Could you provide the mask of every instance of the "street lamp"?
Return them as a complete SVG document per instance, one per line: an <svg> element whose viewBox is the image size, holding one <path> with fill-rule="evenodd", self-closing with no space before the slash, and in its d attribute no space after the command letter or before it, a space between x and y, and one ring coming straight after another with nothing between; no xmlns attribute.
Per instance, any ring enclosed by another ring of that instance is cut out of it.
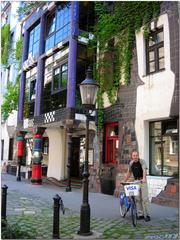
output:
<svg viewBox="0 0 180 240"><path fill-rule="evenodd" d="M83 172L82 177L83 175L83 201L81 206L80 215L80 229L78 232L78 234L85 236L91 235L92 233L90 230L90 207L88 199L88 186L89 182L88 177L89 179L88 159L89 139L89 122L90 110L93 110L95 107L96 98L99 85L95 83L93 79L92 78L92 71L90 67L89 67L86 74L86 78L80 85L80 91L82 103L82 105L85 111L86 119L86 134L85 155L85 159Z"/></svg>

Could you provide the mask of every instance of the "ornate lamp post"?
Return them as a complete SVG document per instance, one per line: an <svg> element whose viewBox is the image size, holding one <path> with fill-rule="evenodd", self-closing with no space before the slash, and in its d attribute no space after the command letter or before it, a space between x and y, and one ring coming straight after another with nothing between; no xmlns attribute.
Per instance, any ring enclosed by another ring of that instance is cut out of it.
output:
<svg viewBox="0 0 180 240"><path fill-rule="evenodd" d="M88 181L89 176L88 159L89 139L89 118L90 114L89 112L95 108L95 105L98 88L98 84L96 84L92 78L92 71L89 66L86 74L86 78L80 85L80 91L82 103L82 105L85 111L86 119L86 135L85 154L85 158L83 174L82 173L83 179L83 201L81 206L80 215L80 229L78 233L79 234L85 236L91 235L92 233L90 230L90 207L88 199L88 191L89 179Z"/></svg>

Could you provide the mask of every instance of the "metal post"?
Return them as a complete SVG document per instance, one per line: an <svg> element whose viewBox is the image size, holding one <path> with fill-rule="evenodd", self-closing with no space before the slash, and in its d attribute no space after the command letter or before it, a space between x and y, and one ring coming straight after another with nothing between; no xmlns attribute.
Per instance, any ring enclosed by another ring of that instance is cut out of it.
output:
<svg viewBox="0 0 180 240"><path fill-rule="evenodd" d="M60 199L61 199L59 195L57 193L53 199L54 199L54 204L53 209L54 207L53 222L53 239L60 239L59 232L59 215L60 203Z"/></svg>
<svg viewBox="0 0 180 240"><path fill-rule="evenodd" d="M8 186L4 185L3 187L2 185L2 196L1 211L1 219L5 221L6 221L6 213L7 199L7 192Z"/></svg>
<svg viewBox="0 0 180 240"><path fill-rule="evenodd" d="M21 167L22 157L18 157L18 173L16 181L17 179L17 181L21 181Z"/></svg>
<svg viewBox="0 0 180 240"><path fill-rule="evenodd" d="M83 202L81 206L80 215L80 229L78 233L79 234L85 236L91 235L92 233L90 230L90 206L88 200L88 186L89 182L88 177L89 179L88 159L89 140L89 111L87 111L86 114L86 134L85 157L84 170L82 176L83 174Z"/></svg>
<svg viewBox="0 0 180 240"><path fill-rule="evenodd" d="M72 129L67 129L68 141L68 157L67 172L67 178L68 176L67 181L66 192L72 191L71 190L71 165L72 149Z"/></svg>

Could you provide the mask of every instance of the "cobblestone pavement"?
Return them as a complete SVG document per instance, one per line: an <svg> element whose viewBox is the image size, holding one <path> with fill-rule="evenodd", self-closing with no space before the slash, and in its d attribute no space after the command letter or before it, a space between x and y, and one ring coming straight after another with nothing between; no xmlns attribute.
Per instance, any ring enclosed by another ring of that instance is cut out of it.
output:
<svg viewBox="0 0 180 240"><path fill-rule="evenodd" d="M131 221L130 216L127 216L124 220L120 217L117 219L113 219L97 218L91 217L91 229L94 235L84 238L77 235L77 231L79 230L79 225L80 221L79 212L73 211L66 208L64 216L60 211L60 239L88 239L92 238L101 239L135 239L139 240L144 239L148 240L153 239L179 239L178 228L178 216L173 217L169 218L165 218L149 221L151 222L146 222L143 220L138 221L137 228L133 227ZM52 239L53 209L53 201L43 199L39 197L32 196L29 191L29 194L20 192L19 191L8 188L7 203L7 220L10 225L14 224L22 229L27 232L31 239Z"/></svg>

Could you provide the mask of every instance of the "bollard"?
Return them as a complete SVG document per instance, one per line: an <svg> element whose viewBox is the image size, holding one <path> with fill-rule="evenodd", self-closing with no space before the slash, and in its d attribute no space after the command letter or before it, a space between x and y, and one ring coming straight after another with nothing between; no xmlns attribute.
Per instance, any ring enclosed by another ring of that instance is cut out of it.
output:
<svg viewBox="0 0 180 240"><path fill-rule="evenodd" d="M59 223L60 213L59 215L60 207L64 215L65 211L62 199L61 198L57 193L53 199L54 199L54 203L53 210L54 208L53 223L53 239L60 239L59 230Z"/></svg>
<svg viewBox="0 0 180 240"><path fill-rule="evenodd" d="M1 210L1 220L7 221L6 220L6 212L7 198L7 192L8 186L4 185L3 187L2 185L2 195Z"/></svg>

